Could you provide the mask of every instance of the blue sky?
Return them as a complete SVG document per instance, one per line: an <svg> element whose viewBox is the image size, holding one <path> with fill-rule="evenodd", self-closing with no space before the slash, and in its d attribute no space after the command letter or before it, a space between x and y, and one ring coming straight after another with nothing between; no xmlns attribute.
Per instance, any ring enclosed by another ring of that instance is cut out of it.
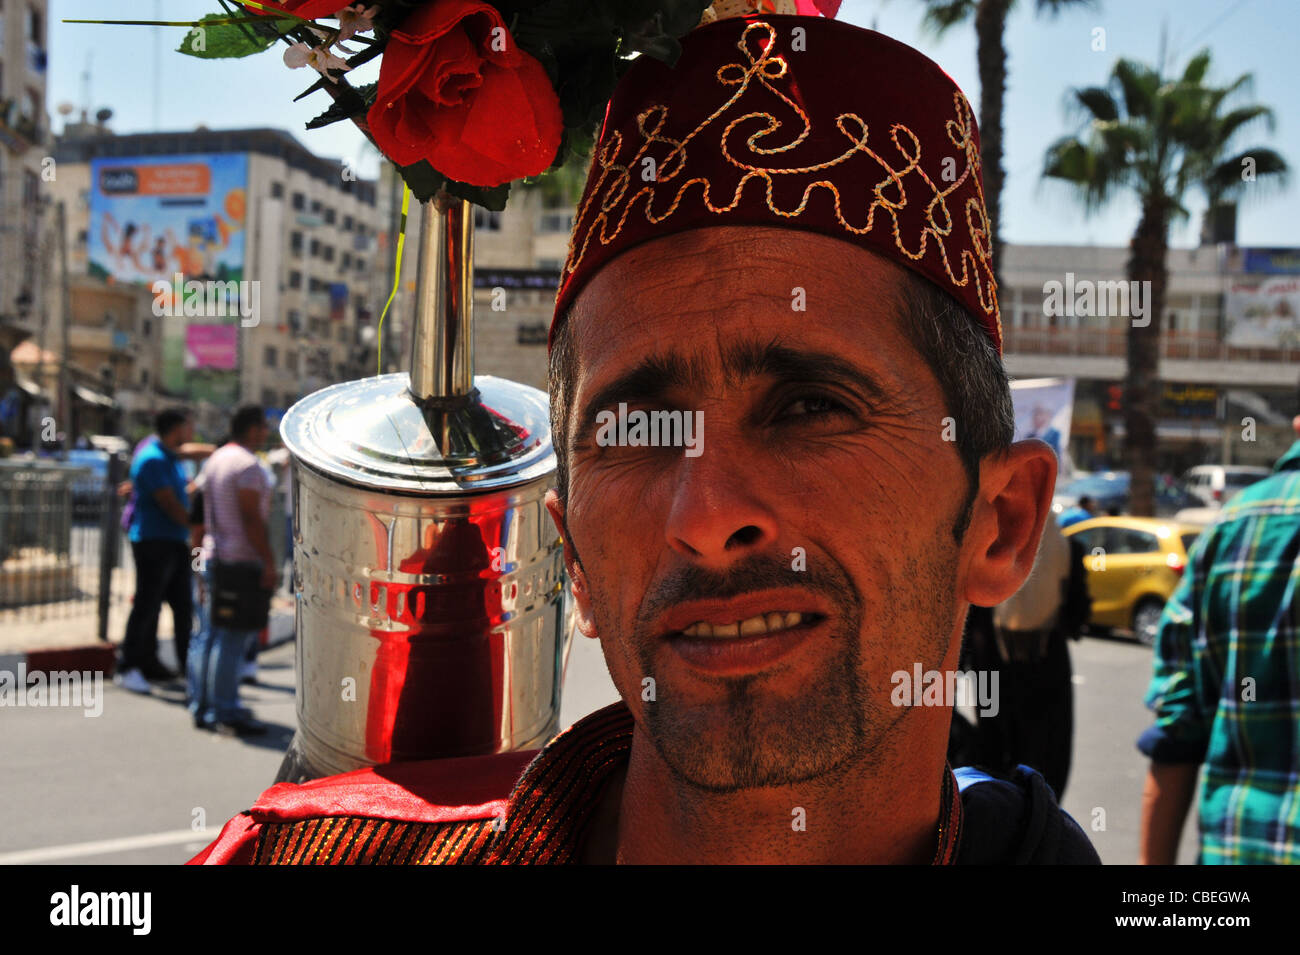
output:
<svg viewBox="0 0 1300 955"><path fill-rule="evenodd" d="M1043 152L1054 139L1075 129L1064 108L1070 87L1101 85L1120 56L1156 63L1163 34L1169 70L1180 70L1195 51L1207 46L1214 52L1211 82L1223 82L1247 72L1255 74L1251 99L1274 107L1278 125L1271 135L1261 124L1241 140L1241 145L1268 145L1282 153L1297 172L1287 190L1246 197L1239 216L1237 241L1244 246L1300 246L1300 110L1294 106L1300 81L1300 4L1294 0L1100 0L1095 9L1072 10L1058 17L1036 16L1033 0L1019 0L1007 32L1009 76L1005 121L1003 238L1010 242L1127 245L1137 219L1136 203L1115 202L1104 213L1087 218L1063 187L1040 179ZM295 104L290 101L315 79L311 70L288 70L276 50L240 61L199 61L175 52L185 29L63 24L63 18L193 19L220 9L216 0L50 0L49 109L59 129L58 103L83 104L83 75L89 58L91 112L105 105L115 111L111 126L118 132L259 126L285 127L317 154L348 160L366 176L374 176L379 158L349 123L307 132L302 126L330 103L322 92ZM920 49L946 69L976 104L979 96L973 25L958 26L938 40L921 29L921 0L845 0L839 19L880 30ZM1194 199L1192 219L1175 227L1171 240L1175 246L1195 246L1201 203ZM1092 51L1093 29L1106 30L1106 51Z"/></svg>

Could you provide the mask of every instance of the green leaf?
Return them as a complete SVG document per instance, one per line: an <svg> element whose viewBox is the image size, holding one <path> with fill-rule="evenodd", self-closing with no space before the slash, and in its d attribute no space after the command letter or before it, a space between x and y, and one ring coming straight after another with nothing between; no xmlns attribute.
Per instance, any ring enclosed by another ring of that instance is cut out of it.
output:
<svg viewBox="0 0 1300 955"><path fill-rule="evenodd" d="M458 198L464 199L489 210L498 212L505 209L511 188L510 183L494 187L474 186L449 180L447 180L444 187L449 194Z"/></svg>
<svg viewBox="0 0 1300 955"><path fill-rule="evenodd" d="M259 18L257 23L215 23L207 22L231 19L225 12L204 16L199 25L188 32L178 48L178 52L203 59L240 58L262 52L276 42L282 34L290 31L297 26L297 21L284 19Z"/></svg>
<svg viewBox="0 0 1300 955"><path fill-rule="evenodd" d="M377 83L371 83L356 88L352 91L357 95L334 102L329 108L306 124L306 129L317 129L341 121L347 120L366 112L374 102Z"/></svg>
<svg viewBox="0 0 1300 955"><path fill-rule="evenodd" d="M422 202L432 198L447 182L446 177L436 171L425 159L415 164L398 167L399 174L410 188L415 198Z"/></svg>

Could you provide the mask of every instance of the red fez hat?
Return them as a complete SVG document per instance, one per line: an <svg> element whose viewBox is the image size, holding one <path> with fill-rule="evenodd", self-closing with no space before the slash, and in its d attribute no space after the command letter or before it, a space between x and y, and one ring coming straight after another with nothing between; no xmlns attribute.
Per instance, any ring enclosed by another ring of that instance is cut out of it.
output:
<svg viewBox="0 0 1300 955"><path fill-rule="evenodd" d="M550 339L580 290L603 265L638 244L685 230L725 225L768 225L818 232L861 246L922 275L957 299L982 325L1001 354L1001 329L981 173L978 131L965 95L938 65L914 49L881 34L830 19L777 15L752 15L713 22L688 33L676 67L641 56L620 81L609 104L578 209L556 301Z"/></svg>

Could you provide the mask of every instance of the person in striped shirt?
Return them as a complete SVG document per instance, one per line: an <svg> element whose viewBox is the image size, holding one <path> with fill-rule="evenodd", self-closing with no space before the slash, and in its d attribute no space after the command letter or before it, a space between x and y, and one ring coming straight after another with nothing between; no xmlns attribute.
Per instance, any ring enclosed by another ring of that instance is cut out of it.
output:
<svg viewBox="0 0 1300 955"><path fill-rule="evenodd" d="M1239 492L1192 547L1186 573L1165 607L1154 650L1153 675L1146 701L1157 720L1138 740L1138 748L1152 760L1144 789L1139 861L1144 864L1172 864L1199 776L1200 864L1300 864L1300 614L1300 443L1298 439L1276 464L1273 475ZM1300 440L1299 415L1291 422Z"/></svg>

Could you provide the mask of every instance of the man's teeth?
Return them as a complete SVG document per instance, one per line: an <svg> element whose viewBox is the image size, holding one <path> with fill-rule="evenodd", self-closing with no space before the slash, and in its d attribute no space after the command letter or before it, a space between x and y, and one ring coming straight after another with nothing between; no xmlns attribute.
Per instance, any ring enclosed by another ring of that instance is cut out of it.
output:
<svg viewBox="0 0 1300 955"><path fill-rule="evenodd" d="M697 622L681 630L683 635L693 637L722 638L757 635L779 631L799 625L807 619L806 615L796 612L771 612L728 624L711 624L704 622Z"/></svg>

